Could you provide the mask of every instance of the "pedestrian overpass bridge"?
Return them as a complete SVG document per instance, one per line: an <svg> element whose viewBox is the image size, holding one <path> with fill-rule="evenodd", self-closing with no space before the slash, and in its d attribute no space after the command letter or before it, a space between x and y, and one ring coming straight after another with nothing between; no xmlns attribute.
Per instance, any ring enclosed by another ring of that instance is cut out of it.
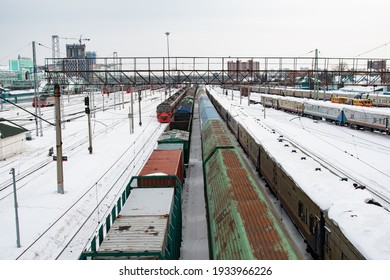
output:
<svg viewBox="0 0 390 280"><path fill-rule="evenodd" d="M338 87L345 85L376 86L390 86L390 59L366 58L337 58L307 57L163 57L107 57L103 58L84 59L62 58L48 58L45 62L46 79L53 84L66 85L70 83L104 87L115 86L131 87L142 85L162 85L169 86L181 83L191 83L228 86L235 85L267 85L299 87L301 83L307 82L310 86L327 88Z"/></svg>

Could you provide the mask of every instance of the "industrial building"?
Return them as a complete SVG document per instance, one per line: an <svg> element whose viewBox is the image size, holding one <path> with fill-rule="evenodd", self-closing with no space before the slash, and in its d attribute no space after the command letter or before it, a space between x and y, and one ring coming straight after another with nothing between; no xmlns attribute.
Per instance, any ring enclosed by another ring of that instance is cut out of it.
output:
<svg viewBox="0 0 390 280"><path fill-rule="evenodd" d="M13 59L9 60L9 65L8 70L0 70L0 85L7 88L17 90L26 89L30 89L34 87L34 81L33 72L34 70L32 58L22 57L19 55L17 59ZM38 83L43 77L43 72L38 70L37 69L38 79Z"/></svg>

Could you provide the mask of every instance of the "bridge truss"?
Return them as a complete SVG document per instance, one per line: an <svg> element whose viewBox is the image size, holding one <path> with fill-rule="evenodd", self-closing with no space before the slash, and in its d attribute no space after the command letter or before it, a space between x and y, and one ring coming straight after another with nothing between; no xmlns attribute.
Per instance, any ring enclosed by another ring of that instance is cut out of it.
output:
<svg viewBox="0 0 390 280"><path fill-rule="evenodd" d="M82 59L55 58L46 59L46 78L52 83L66 86L70 83L104 87L115 86L121 86L130 87L142 85L170 85L182 83L192 83L216 85L259 85L298 86L306 80L310 84L316 84L321 87L326 88L338 87L346 85L377 86L390 86L390 59L370 58L329 58L289 57L166 57L108 57L104 58Z"/></svg>

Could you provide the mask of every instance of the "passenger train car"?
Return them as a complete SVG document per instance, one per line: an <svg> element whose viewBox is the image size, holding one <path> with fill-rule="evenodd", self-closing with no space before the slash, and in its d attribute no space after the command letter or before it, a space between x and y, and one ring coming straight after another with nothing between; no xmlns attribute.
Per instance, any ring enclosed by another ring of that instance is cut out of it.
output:
<svg viewBox="0 0 390 280"><path fill-rule="evenodd" d="M232 113L224 107L219 100L212 95L208 95L221 117L226 123L260 174L265 180L268 186L287 213L307 243L308 247L315 259L390 259L390 245L386 240L389 233L384 230L382 223L390 223L390 213L376 202L368 191L347 178L342 178L331 172L307 154L281 135L277 135L275 131L257 122L254 118L243 120L230 114ZM334 112L329 112L330 119L341 113L336 108ZM270 105L274 100L267 99Z"/></svg>
<svg viewBox="0 0 390 280"><path fill-rule="evenodd" d="M38 103L38 98L34 98L32 104L33 107L39 107L37 106L43 107L54 106L55 104L55 99L53 95L47 94L41 94L39 97L39 101Z"/></svg>
<svg viewBox="0 0 390 280"><path fill-rule="evenodd" d="M207 205L211 259L296 259L301 257L283 226L274 214L269 201L262 192L244 160L231 139L222 120L206 94L201 94L199 101L203 158L204 177Z"/></svg>
<svg viewBox="0 0 390 280"><path fill-rule="evenodd" d="M332 97L345 98L345 102L341 102L344 103L349 101L347 100L355 99L357 103L359 99L371 100L370 104L375 107L390 107L390 94L380 94L376 92L370 93L364 93L348 91L325 91L321 90L316 93L312 90L308 90L292 88L278 87L274 87L254 86L250 88L251 92L255 92L259 93L283 96L303 98L322 100L331 101Z"/></svg>
<svg viewBox="0 0 390 280"><path fill-rule="evenodd" d="M172 95L167 99L157 106L157 118L160 123L169 123L173 117L173 114L178 104L181 100L188 89L188 87L183 87L185 88L182 88Z"/></svg>
<svg viewBox="0 0 390 280"><path fill-rule="evenodd" d="M323 119L327 121L331 121L341 125L347 125L353 128L374 130L390 134L390 110L383 108L376 108L356 106L340 104L336 104L329 102L320 101L289 97L284 97L272 95L261 95L261 102L264 106L287 111L311 117L317 119Z"/></svg>

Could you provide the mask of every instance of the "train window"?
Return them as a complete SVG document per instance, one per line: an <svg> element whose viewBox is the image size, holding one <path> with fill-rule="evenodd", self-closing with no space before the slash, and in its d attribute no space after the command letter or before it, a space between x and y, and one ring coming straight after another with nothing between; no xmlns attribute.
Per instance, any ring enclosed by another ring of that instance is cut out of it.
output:
<svg viewBox="0 0 390 280"><path fill-rule="evenodd" d="M328 254L329 253L331 249L330 244L330 238L331 230L325 226L324 228L325 228L324 244L325 250Z"/></svg>
<svg viewBox="0 0 390 280"><path fill-rule="evenodd" d="M305 216L302 202L300 201L299 200L298 207L298 214L301 220L304 221L305 221Z"/></svg>
<svg viewBox="0 0 390 280"><path fill-rule="evenodd" d="M315 217L311 214L309 216L309 227L310 231L313 235L316 234L316 221Z"/></svg>

